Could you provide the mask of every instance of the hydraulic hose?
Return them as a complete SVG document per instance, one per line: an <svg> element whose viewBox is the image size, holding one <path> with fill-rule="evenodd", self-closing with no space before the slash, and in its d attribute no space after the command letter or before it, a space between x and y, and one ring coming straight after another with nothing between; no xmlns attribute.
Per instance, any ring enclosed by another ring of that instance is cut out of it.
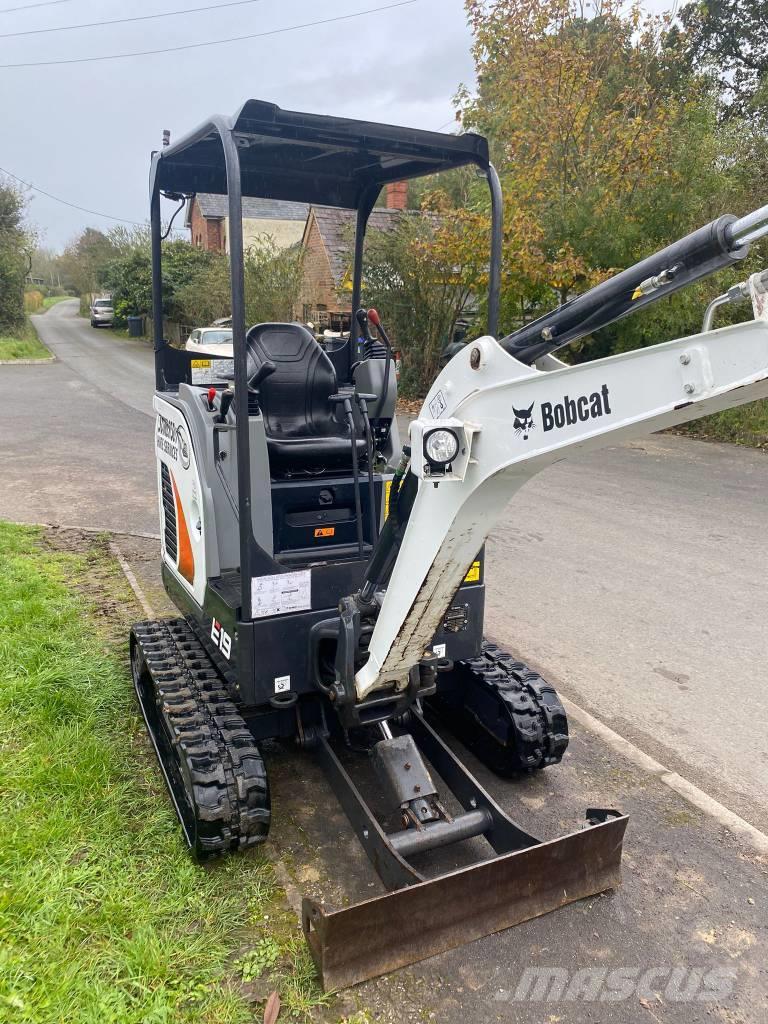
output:
<svg viewBox="0 0 768 1024"><path fill-rule="evenodd" d="M544 356L698 280L745 258L749 251L749 241L768 231L768 223L754 230L756 213L740 221L730 215L723 216L703 227L503 338L500 343L504 349L520 361L529 365Z"/></svg>

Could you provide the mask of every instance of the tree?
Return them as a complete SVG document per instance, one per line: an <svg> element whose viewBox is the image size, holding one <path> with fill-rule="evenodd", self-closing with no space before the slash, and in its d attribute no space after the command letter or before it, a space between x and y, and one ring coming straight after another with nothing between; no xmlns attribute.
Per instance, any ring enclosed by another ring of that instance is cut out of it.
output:
<svg viewBox="0 0 768 1024"><path fill-rule="evenodd" d="M619 0L601 0L590 11L573 0L466 0L479 85L476 97L461 89L458 98L463 127L488 134L505 193L505 232L502 322L509 329L632 263L707 220L719 194L715 139L716 105L707 81L692 74L668 18L643 16L637 6L625 14ZM642 318L654 340L659 340L652 309Z"/></svg>
<svg viewBox="0 0 768 1024"><path fill-rule="evenodd" d="M67 246L61 258L62 266L79 294L87 298L101 288L99 278L102 269L115 253L115 249L110 237L99 230L87 227L80 236Z"/></svg>
<svg viewBox="0 0 768 1024"><path fill-rule="evenodd" d="M29 268L29 253L32 247L31 240L23 226L24 198L21 192L9 182L0 180L0 331L16 330L24 321L24 281Z"/></svg>
<svg viewBox="0 0 768 1024"><path fill-rule="evenodd" d="M701 0L687 4L680 10L680 19L685 31L685 41L693 65L713 75L718 83L726 117L754 115L759 108L764 117L768 110L768 93L765 88L768 77L768 0Z"/></svg>
<svg viewBox="0 0 768 1024"><path fill-rule="evenodd" d="M112 295L116 317L119 322L132 315L148 315L152 310L151 252L148 233L141 231L133 237L121 236L114 241L110 238L110 257L100 266L96 275L99 287ZM196 275L210 268L220 257L214 253L198 248L183 240L163 242L162 253L163 295L163 314L174 320L184 319L184 310L179 298Z"/></svg>
<svg viewBox="0 0 768 1024"><path fill-rule="evenodd" d="M400 217L395 228L387 231L371 230L367 241L363 283L363 304L377 308L403 358L400 382L402 394L423 396L438 372L442 350L451 339L459 317L482 318L474 296L482 294L487 287L488 219L486 214L452 208L447 192L434 190L423 195L423 213L408 213Z"/></svg>

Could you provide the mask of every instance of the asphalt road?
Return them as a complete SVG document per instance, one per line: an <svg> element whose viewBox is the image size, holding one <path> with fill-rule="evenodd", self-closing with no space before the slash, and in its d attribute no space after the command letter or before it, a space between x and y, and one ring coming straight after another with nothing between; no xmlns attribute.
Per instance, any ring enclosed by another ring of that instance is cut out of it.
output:
<svg viewBox="0 0 768 1024"><path fill-rule="evenodd" d="M520 493L489 541L487 565L488 597L487 632L539 667L567 695L623 735L763 830L768 830L768 690L764 677L768 654L768 545L768 458L760 452L663 435L552 467ZM156 534L155 465L152 450L152 356L148 344L118 339L78 318L75 301L58 305L34 323L58 361L50 366L0 366L4 400L0 403L1 467L0 518Z"/></svg>
<svg viewBox="0 0 768 1024"><path fill-rule="evenodd" d="M766 648L760 626L765 611L762 495L768 467L761 454L667 437L552 469L522 492L488 545L488 632L544 669L569 696L758 825L766 826L766 710L760 676ZM766 1019L766 862L747 844L607 743L577 718L567 756L561 766L512 782L496 779L464 751L469 766L522 826L546 840L578 827L587 806L617 806L630 815L621 888L395 972L342 995L327 1012L333 1021L365 1005L385 1024L433 1020L448 1024L533 1024L561 1020L570 1024L749 1024ZM120 341L76 318L77 304L63 303L35 323L59 361L44 366L0 366L0 472L0 518L157 533L151 409L152 360L146 343ZM323 897L332 908L382 891L313 757L270 743L267 754L274 813L267 853L277 860L286 894ZM157 614L165 613L154 540L123 536L119 545ZM531 995L527 970L556 970L569 990ZM607 971L651 979L618 999L600 986ZM711 969L727 979L727 992L703 1002L701 977Z"/></svg>

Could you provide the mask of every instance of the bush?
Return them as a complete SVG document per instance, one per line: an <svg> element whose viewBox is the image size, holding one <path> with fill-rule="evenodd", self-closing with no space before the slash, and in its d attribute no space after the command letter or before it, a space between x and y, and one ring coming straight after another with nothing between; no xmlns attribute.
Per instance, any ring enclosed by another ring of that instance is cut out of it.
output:
<svg viewBox="0 0 768 1024"><path fill-rule="evenodd" d="M24 322L24 283L28 268L27 250L29 246L29 240L22 227L24 204L23 196L11 184L0 181L0 331L11 331L20 328Z"/></svg>
<svg viewBox="0 0 768 1024"><path fill-rule="evenodd" d="M25 313L34 313L42 309L44 302L44 296L42 292L38 290L31 290L24 293L23 307Z"/></svg>

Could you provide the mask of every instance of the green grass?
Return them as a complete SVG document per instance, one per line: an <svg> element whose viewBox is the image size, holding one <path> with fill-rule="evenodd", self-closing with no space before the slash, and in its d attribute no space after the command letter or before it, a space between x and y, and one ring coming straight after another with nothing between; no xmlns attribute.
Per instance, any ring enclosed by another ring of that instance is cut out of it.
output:
<svg viewBox="0 0 768 1024"><path fill-rule="evenodd" d="M51 352L42 344L28 318L27 318L23 327L17 332L9 334L0 334L0 360L37 359L50 358Z"/></svg>
<svg viewBox="0 0 768 1024"><path fill-rule="evenodd" d="M74 296L66 295L59 296L50 296L43 299L43 309L46 311L58 303L72 299Z"/></svg>
<svg viewBox="0 0 768 1024"><path fill-rule="evenodd" d="M768 401L762 400L721 412L676 428L678 432L703 439L734 443L756 447L768 447Z"/></svg>
<svg viewBox="0 0 768 1024"><path fill-rule="evenodd" d="M81 542L75 551L42 530L0 523L0 802L3 818L0 846L0 1020L13 1024L185 1024L233 1024L252 1020L272 987L279 989L284 1008L281 1019L305 1019L322 1000L294 916L286 910L271 867L259 850L202 868L190 860L139 719L127 668L127 627L133 612L129 591L103 540Z"/></svg>

